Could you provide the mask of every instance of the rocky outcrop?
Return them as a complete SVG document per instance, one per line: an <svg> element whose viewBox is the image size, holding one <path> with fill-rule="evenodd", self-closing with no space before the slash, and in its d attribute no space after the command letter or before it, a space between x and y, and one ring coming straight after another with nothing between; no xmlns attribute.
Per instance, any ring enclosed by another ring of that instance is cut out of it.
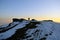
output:
<svg viewBox="0 0 60 40"><path fill-rule="evenodd" d="M13 18L13 20L12 18L13 22L22 22L22 21L27 19L20 18L22 19Z"/></svg>

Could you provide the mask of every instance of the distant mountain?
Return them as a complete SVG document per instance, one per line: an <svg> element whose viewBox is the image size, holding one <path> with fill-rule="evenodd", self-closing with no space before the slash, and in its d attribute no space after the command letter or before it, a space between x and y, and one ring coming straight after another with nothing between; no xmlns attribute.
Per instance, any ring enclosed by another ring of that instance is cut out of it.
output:
<svg viewBox="0 0 60 40"><path fill-rule="evenodd" d="M14 21L10 23L5 25L0 26L0 40L60 40L60 23L53 22L52 20L48 20L38 21L34 19L31 20L19 19L14 18L13 20Z"/></svg>

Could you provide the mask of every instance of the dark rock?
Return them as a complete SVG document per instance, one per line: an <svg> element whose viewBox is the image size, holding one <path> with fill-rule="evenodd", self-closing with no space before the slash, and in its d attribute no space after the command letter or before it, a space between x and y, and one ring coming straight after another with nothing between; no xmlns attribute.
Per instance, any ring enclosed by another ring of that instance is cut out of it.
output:
<svg viewBox="0 0 60 40"><path fill-rule="evenodd" d="M45 36L44 38L39 39L41 40L46 40Z"/></svg>
<svg viewBox="0 0 60 40"><path fill-rule="evenodd" d="M22 19L13 18L13 20L12 18L13 22L21 22L26 19L20 18Z"/></svg>
<svg viewBox="0 0 60 40"><path fill-rule="evenodd" d="M48 34L45 34L45 36L48 36Z"/></svg>

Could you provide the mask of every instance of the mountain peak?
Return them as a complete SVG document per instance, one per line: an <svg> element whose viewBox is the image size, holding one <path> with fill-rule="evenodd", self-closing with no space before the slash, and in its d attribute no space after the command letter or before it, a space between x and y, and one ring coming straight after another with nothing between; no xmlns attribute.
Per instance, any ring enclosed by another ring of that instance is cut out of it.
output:
<svg viewBox="0 0 60 40"><path fill-rule="evenodd" d="M59 32L60 34L59 30L60 32L60 27L59 29L60 25L59 23L56 23L51 20L48 20L38 21L34 19L31 20L29 19L30 20L22 19L13 18L13 22L4 27L2 27L4 26L0 27L0 40L60 40L59 36L60 38Z"/></svg>

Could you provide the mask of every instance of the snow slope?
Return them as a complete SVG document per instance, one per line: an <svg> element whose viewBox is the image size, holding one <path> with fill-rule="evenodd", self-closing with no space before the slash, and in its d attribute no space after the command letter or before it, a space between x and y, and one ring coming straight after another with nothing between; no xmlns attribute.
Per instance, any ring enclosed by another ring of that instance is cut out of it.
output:
<svg viewBox="0 0 60 40"><path fill-rule="evenodd" d="M52 22L43 22L40 24L35 25L38 27L34 29L31 29L27 30L26 34L28 34L25 36L31 36L25 39L26 40L32 39L35 40L60 40L60 24Z"/></svg>
<svg viewBox="0 0 60 40"><path fill-rule="evenodd" d="M60 40L60 23L56 23L51 21L41 21L40 23L35 25L36 26L35 28L30 28L26 30L26 32L24 34L27 34L24 36L25 38L23 39L22 38L19 38L20 40ZM26 27L27 24L31 23L30 25L33 24L34 22L37 22L37 21L34 21L32 24L31 21L23 21L23 22L14 22L12 24L10 27L13 27L13 25L19 24L13 28L12 28L5 32L0 33L0 40L2 40L2 39L6 39L10 37L16 33L17 29L22 29L23 28L24 29L24 27ZM19 32L21 32L20 30ZM19 33L18 35L20 35ZM29 26L29 25L28 25ZM32 26L33 27L33 26ZM22 33L23 34L23 33Z"/></svg>
<svg viewBox="0 0 60 40"><path fill-rule="evenodd" d="M3 25L1 25L0 28L7 27L9 25L7 24Z"/></svg>
<svg viewBox="0 0 60 40"><path fill-rule="evenodd" d="M24 21L21 23L19 23L19 25L18 25L15 27L3 33L0 33L0 40L8 38L14 34L17 29L25 27L25 25L29 23L28 21ZM16 25L14 24L18 24L18 23L19 22L15 22L12 24Z"/></svg>

